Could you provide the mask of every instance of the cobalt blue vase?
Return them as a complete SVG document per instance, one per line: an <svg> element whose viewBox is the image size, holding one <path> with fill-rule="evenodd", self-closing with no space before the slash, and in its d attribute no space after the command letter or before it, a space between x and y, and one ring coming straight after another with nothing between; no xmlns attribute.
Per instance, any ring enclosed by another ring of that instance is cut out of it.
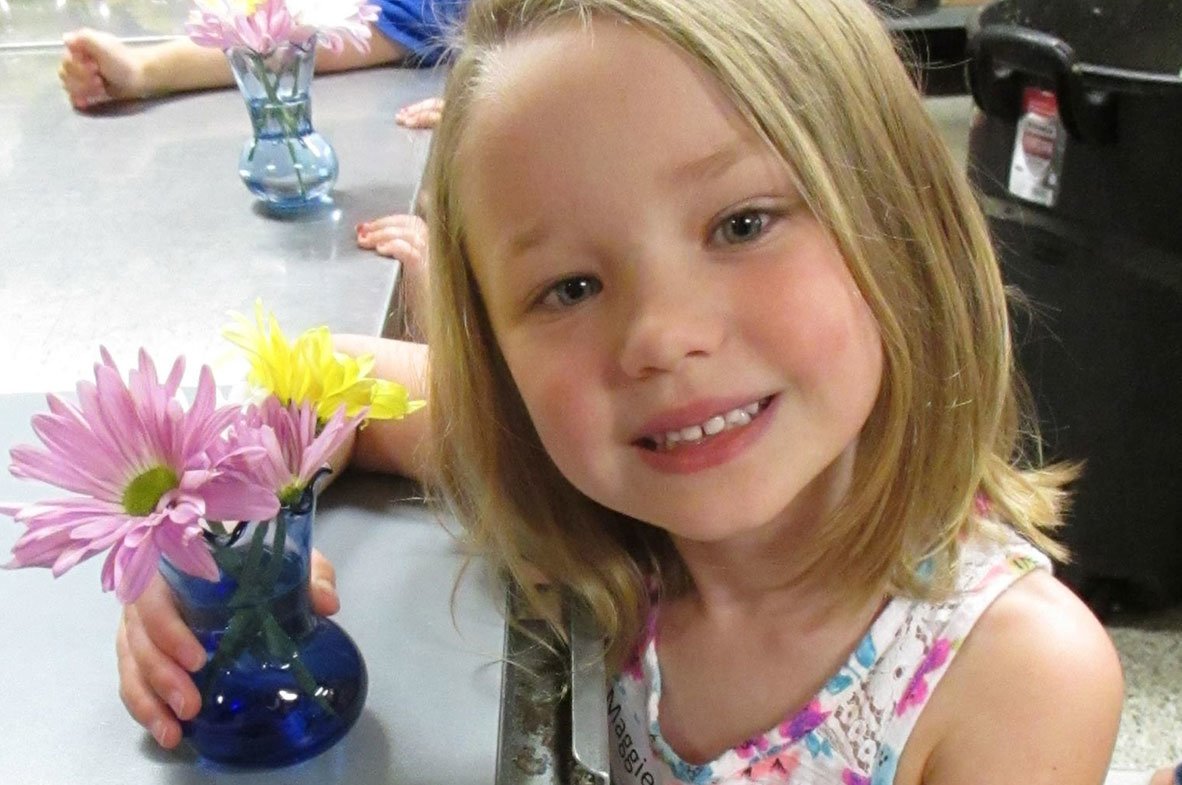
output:
<svg viewBox="0 0 1182 785"><path fill-rule="evenodd" d="M295 505L282 508L274 520L239 524L229 532L206 537L222 575L215 583L183 573L163 559L160 570L171 588L182 616L209 654L206 666L193 676L203 700L197 717L182 723L184 737L202 758L221 765L252 768L285 766L311 758L341 740L357 719L365 701L368 680L364 661L354 641L335 623L312 613L308 583L315 494L310 486Z"/></svg>
<svg viewBox="0 0 1182 785"><path fill-rule="evenodd" d="M284 44L266 57L243 47L229 48L226 53L237 84L245 100L252 124L253 136L244 144L239 161L239 174L247 188L273 210L281 212L302 210L326 202L339 173L337 158L331 144L312 127L310 91L314 69L316 41L314 37L304 45Z"/></svg>

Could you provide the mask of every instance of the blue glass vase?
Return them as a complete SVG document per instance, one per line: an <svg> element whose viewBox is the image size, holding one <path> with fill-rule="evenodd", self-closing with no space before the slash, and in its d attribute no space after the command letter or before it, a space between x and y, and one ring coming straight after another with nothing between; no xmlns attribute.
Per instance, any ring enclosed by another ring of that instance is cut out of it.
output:
<svg viewBox="0 0 1182 785"><path fill-rule="evenodd" d="M265 57L243 47L229 48L226 53L237 84L246 102L254 134L244 145L239 160L239 174L248 189L270 208L280 211L298 210L325 202L337 178L339 170L336 154L327 140L312 128L310 93L317 42L314 36L304 45L284 44Z"/></svg>
<svg viewBox="0 0 1182 785"><path fill-rule="evenodd" d="M365 700L368 682L365 664L356 644L336 623L312 613L308 584L315 496L310 486L296 504L282 509L274 520L239 524L223 534L206 536L222 576L215 583L183 573L163 559L160 570L172 590L181 615L210 655L206 666L193 677L203 699L198 715L182 725L184 737L202 758L219 764L238 767L278 767L296 763L317 755L342 738L358 718Z"/></svg>

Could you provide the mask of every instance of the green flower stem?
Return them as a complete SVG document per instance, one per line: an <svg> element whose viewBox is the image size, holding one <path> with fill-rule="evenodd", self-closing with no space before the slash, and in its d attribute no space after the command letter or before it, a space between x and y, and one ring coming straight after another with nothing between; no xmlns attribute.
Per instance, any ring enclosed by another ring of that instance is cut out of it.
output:
<svg viewBox="0 0 1182 785"><path fill-rule="evenodd" d="M283 127L284 133L284 140L289 152L300 189L301 197L307 197L307 191L303 179L293 140L297 135L297 127L287 108L279 98L277 89L278 75L274 75L276 84L273 84L269 78L272 74L267 70L260 55L251 54L246 56L256 76L266 93L271 106L276 108L274 115ZM253 148L248 159L253 157Z"/></svg>
<svg viewBox="0 0 1182 785"><path fill-rule="evenodd" d="M227 604L234 611L208 667L214 672L228 668L246 651L253 648L258 649L262 656L286 665L300 688L325 711L334 713L314 676L300 660L298 646L284 630L268 606L282 570L287 533L287 523L283 514L265 525L256 525L245 555L225 545L213 544L213 555L220 569L237 580L237 587ZM273 530L271 546L266 545L267 529ZM206 685L212 686L212 678Z"/></svg>

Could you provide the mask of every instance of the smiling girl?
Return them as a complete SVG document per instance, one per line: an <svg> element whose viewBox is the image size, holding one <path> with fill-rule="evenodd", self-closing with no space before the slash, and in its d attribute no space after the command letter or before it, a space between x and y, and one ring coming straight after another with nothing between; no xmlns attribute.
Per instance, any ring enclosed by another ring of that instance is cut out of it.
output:
<svg viewBox="0 0 1182 785"><path fill-rule="evenodd" d="M589 606L603 628L617 674L609 688L609 721L617 740L612 782L991 783L1099 783L1104 776L1120 712L1121 678L1114 650L1094 617L1049 573L1050 538L1070 470L1019 463L1019 422L1003 287L981 215L877 17L862 0L493 0L474 3L449 84L429 176L437 185L432 217L431 401L445 495L491 557L524 583L536 567Z"/></svg>

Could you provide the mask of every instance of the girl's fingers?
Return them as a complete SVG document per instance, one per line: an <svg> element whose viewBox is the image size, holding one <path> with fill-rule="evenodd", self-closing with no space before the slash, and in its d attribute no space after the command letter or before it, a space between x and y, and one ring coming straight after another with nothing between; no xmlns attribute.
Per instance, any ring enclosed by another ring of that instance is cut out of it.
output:
<svg viewBox="0 0 1182 785"><path fill-rule="evenodd" d="M152 734L160 746L167 748L175 747L180 741L182 735L180 726L171 710L152 690L140 672L138 664L132 654L127 632L126 620L120 624L116 639L116 648L120 685L119 694L122 702L131 716Z"/></svg>
<svg viewBox="0 0 1182 785"><path fill-rule="evenodd" d="M189 672L195 672L205 665L207 657L205 649L195 637L178 613L170 591L161 576L157 574L150 585L130 608L142 622L142 628L154 647Z"/></svg>
<svg viewBox="0 0 1182 785"><path fill-rule="evenodd" d="M123 631L128 658L133 661L138 682L146 686L155 697L166 704L176 718L189 720L196 714L200 706L201 697L189 673L170 657L155 646L141 618L134 607L130 607L124 616Z"/></svg>
<svg viewBox="0 0 1182 785"><path fill-rule="evenodd" d="M311 598L314 612L320 615L330 615L337 612L340 607L340 601L335 586L335 570L330 561L314 548L311 555L310 572L310 582Z"/></svg>

